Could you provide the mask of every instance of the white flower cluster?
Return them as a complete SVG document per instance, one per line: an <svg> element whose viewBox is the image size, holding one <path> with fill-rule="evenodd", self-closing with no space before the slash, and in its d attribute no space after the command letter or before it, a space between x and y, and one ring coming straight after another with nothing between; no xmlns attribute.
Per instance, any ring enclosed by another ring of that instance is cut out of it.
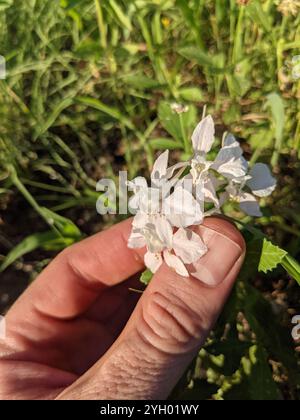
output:
<svg viewBox="0 0 300 420"><path fill-rule="evenodd" d="M248 163L243 156L243 151L233 135L227 135L224 139L221 149L214 160L209 160L207 155L211 151L215 138L215 131L214 122L211 116L207 116L197 126L192 136L194 155L188 162L182 162L170 167L168 166L169 154L168 150L159 156L154 165L151 177L151 188L144 177L138 177L128 183L129 187L134 193L129 203L130 208L136 213L132 226L132 232L127 245L131 248L141 248L146 247L145 264L154 274L164 261L179 274L183 276L188 276L193 264L208 251L200 236L193 231L191 227L202 223L205 216L221 213L222 206L230 200L239 204L241 210L249 215L258 217L262 215L257 198L266 197L274 191L276 183L267 165L259 163L250 168Z"/></svg>

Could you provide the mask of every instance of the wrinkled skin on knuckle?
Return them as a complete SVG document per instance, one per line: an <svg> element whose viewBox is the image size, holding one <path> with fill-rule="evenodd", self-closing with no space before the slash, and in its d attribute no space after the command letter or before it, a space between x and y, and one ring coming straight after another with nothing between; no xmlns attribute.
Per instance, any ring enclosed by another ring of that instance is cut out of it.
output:
<svg viewBox="0 0 300 420"><path fill-rule="evenodd" d="M170 292L166 293L162 292L151 293L144 305L142 315L143 321L141 328L146 339L152 346L166 353L171 354L178 355L193 351L201 345L207 334L209 325L207 325L205 311L203 312L200 304L196 311L191 304L192 297L185 294L183 298L179 294L174 295Z"/></svg>

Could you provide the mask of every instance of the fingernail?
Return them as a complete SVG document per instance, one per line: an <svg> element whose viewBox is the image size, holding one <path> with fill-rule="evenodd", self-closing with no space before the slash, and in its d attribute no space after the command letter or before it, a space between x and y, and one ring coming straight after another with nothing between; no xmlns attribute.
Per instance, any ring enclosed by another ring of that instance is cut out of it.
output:
<svg viewBox="0 0 300 420"><path fill-rule="evenodd" d="M243 254L244 252L240 245L227 236L214 230L204 226L200 226L199 230L202 238L208 249L208 253L195 263L194 263L191 271L191 275L207 285L211 287L215 287L221 284L227 277L232 269Z"/></svg>

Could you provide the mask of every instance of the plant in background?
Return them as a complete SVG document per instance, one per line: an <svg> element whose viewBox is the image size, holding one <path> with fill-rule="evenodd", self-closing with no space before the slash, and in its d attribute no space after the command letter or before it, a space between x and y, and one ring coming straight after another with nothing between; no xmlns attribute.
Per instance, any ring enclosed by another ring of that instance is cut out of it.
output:
<svg viewBox="0 0 300 420"><path fill-rule="evenodd" d="M241 191L252 195L246 180L246 190L231 182L217 198L222 205L222 194L228 194L221 210L238 224L246 240L248 250L244 268L223 314L205 346L179 384L173 397L193 399L300 399L299 357L291 339L291 317L299 312L300 289L291 277L299 280L300 220L299 191L300 123L299 114L300 80L297 76L297 65L291 58L300 54L300 14L292 15L296 1L244 0L60 0L61 6L54 0L0 1L0 52L7 60L7 78L0 81L0 244L1 274L0 289L11 300L1 306L7 308L22 287L26 287L28 277L33 280L42 267L41 259L49 262L55 252L78 240L84 234L93 234L112 222L111 217L95 217L95 204L99 196L95 190L96 180L108 174L111 178L120 170L128 170L130 179L151 172L156 152L173 151L172 158L191 163L179 177L184 177L192 167L192 145L190 138L199 118L196 111L207 102L216 123L216 141L226 126L238 140L252 169L257 162L270 163L279 186L269 198L260 198L261 217L252 217L241 211ZM213 147L203 161L215 161L218 151ZM207 206L202 212L216 209L216 203L206 198ZM280 3L290 6L284 14L276 8ZM174 103L184 103L184 108L170 108ZM290 63L286 69L287 76L281 74L287 59ZM148 281L152 273L145 273L143 280Z"/></svg>
<svg viewBox="0 0 300 420"><path fill-rule="evenodd" d="M300 8L300 1L298 0L280 0L278 7L278 10L283 14L287 16L290 15L296 16L299 12Z"/></svg>

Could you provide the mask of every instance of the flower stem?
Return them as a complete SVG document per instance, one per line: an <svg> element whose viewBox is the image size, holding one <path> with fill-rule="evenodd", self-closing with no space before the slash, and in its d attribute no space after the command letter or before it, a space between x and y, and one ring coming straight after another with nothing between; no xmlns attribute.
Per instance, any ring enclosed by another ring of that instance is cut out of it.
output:
<svg viewBox="0 0 300 420"><path fill-rule="evenodd" d="M179 117L181 131L182 139L183 137L184 147L185 152L187 155L190 151L190 143L186 134L183 118L183 114L182 113L178 113Z"/></svg>
<svg viewBox="0 0 300 420"><path fill-rule="evenodd" d="M102 9L101 5L100 0L94 0L96 9L97 20L98 24L100 39L100 43L102 48L105 49L107 48L107 28L104 22L103 16Z"/></svg>

